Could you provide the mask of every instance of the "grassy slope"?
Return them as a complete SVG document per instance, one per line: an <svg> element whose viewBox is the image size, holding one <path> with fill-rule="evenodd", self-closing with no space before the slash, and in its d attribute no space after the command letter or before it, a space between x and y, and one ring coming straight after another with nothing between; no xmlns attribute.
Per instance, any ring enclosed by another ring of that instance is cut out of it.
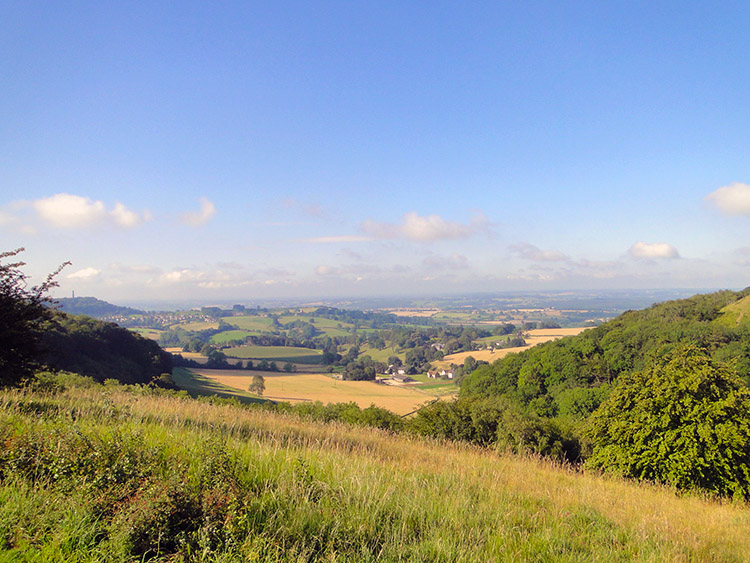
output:
<svg viewBox="0 0 750 563"><path fill-rule="evenodd" d="M726 306L720 311L723 313L712 322L731 327L750 324L750 296L746 296L733 303Z"/></svg>
<svg viewBox="0 0 750 563"><path fill-rule="evenodd" d="M306 348L278 346L241 346L224 350L228 357L244 359L266 359L270 361L287 361L305 363L319 363L322 359L322 351Z"/></svg>
<svg viewBox="0 0 750 563"><path fill-rule="evenodd" d="M258 333L253 331L243 330L238 329L236 330L227 330L213 335L210 339L210 343L215 344L222 345L226 343L231 340L242 340L249 336Z"/></svg>
<svg viewBox="0 0 750 563"><path fill-rule="evenodd" d="M0 454L0 544L6 560L127 561L153 557L160 561L174 560L174 553L193 554L190 560L265 561L743 561L750 552L750 513L745 505L720 504L696 498L677 498L668 490L570 472L537 460L498 455L489 451L392 435L371 429L313 423L288 416L176 398L122 392L79 389L54 398L0 391L0 428L5 447Z"/></svg>
<svg viewBox="0 0 750 563"><path fill-rule="evenodd" d="M224 317L221 319L228 324L240 329L257 332L270 331L272 330L272 320L266 317L252 316L233 316L229 317Z"/></svg>

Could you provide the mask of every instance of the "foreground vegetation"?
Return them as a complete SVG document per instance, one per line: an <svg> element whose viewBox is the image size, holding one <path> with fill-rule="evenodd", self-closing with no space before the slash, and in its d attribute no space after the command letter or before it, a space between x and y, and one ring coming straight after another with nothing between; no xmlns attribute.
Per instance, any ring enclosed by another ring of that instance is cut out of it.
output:
<svg viewBox="0 0 750 563"><path fill-rule="evenodd" d="M322 424L298 415L190 399L138 386L68 381L49 379L37 390L6 390L0 394L0 558L17 561L559 561L742 561L750 551L750 513L744 503L727 504L695 496L679 497L669 490L575 472L540 460L500 454L494 451L337 423Z"/></svg>

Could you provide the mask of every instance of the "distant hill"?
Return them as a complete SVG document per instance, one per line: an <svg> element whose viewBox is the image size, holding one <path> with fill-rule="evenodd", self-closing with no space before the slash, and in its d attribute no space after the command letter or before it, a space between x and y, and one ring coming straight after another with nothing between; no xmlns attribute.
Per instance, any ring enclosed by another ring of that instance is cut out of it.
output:
<svg viewBox="0 0 750 563"><path fill-rule="evenodd" d="M96 318L102 318L117 315L124 315L143 314L143 311L127 307L118 306L93 297L75 297L73 298L60 298L55 300L57 304L57 308L67 313L75 315L85 315Z"/></svg>

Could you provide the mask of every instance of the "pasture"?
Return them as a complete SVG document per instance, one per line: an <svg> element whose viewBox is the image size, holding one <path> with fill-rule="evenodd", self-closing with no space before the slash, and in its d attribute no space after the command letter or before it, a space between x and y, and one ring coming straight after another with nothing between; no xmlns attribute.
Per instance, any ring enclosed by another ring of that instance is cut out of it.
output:
<svg viewBox="0 0 750 563"><path fill-rule="evenodd" d="M158 340L164 331L162 330L147 328L136 327L134 328L128 329L146 338L154 340Z"/></svg>
<svg viewBox="0 0 750 563"><path fill-rule="evenodd" d="M314 319L313 326L319 331L330 337L346 336L350 333L350 329L354 326L350 323L319 317L315 317L311 315L288 315L279 317L280 324L286 324L298 321L310 322L310 318Z"/></svg>
<svg viewBox="0 0 750 563"><path fill-rule="evenodd" d="M321 350L316 350L307 348L280 346L242 346L226 349L224 351L228 358L241 359L265 359L271 361L276 361L317 364L321 363L323 358Z"/></svg>
<svg viewBox="0 0 750 563"><path fill-rule="evenodd" d="M263 397L267 399L296 403L310 401L320 401L324 403L354 402L364 409L372 404L402 415L409 413L425 403L435 398L434 394L421 391L415 386L395 386L379 384L368 381L346 381L338 380L326 375L313 373L283 374L278 373L240 370L221 370L195 369L195 373L212 380L223 386L246 391L254 375L264 376L266 389Z"/></svg>
<svg viewBox="0 0 750 563"><path fill-rule="evenodd" d="M170 328L181 328L187 331L215 330L219 328L219 322L197 321L193 322L179 323L174 325Z"/></svg>
<svg viewBox="0 0 750 563"><path fill-rule="evenodd" d="M221 320L230 325L243 330L257 332L268 332L273 330L273 324L271 319L267 317L254 316L236 316L222 317Z"/></svg>
<svg viewBox="0 0 750 563"><path fill-rule="evenodd" d="M219 345L223 345L232 340L244 340L246 337L257 333L251 331L238 329L236 330L231 330L223 331L210 337L210 343Z"/></svg>

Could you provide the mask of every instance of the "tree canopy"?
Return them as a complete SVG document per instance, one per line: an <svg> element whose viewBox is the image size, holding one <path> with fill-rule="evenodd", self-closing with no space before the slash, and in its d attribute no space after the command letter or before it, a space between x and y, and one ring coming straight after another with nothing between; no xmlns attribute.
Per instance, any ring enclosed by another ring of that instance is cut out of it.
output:
<svg viewBox="0 0 750 563"><path fill-rule="evenodd" d="M705 351L692 345L675 350L646 369L623 376L609 397L591 417L589 433L595 447L587 465L625 476L665 483L680 489L701 488L721 494L750 498L750 391L725 363L714 361Z"/></svg>

